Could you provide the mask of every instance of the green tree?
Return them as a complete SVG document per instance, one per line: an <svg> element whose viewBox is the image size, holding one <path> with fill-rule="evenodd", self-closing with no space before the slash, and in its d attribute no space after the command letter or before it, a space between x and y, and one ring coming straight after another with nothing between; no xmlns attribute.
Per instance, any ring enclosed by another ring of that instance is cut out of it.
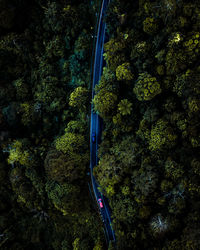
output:
<svg viewBox="0 0 200 250"><path fill-rule="evenodd" d="M143 119L140 121L139 128L136 132L136 135L142 139L144 141L148 141L150 138L150 123L146 120L148 119Z"/></svg>
<svg viewBox="0 0 200 250"><path fill-rule="evenodd" d="M79 187L68 183L60 184L59 184L54 181L47 181L46 186L45 184L45 189L47 193L48 197L57 210L59 210L64 215L70 214L72 216L79 211L80 211L80 204L78 196L79 196L80 192L80 191Z"/></svg>
<svg viewBox="0 0 200 250"><path fill-rule="evenodd" d="M118 66L116 69L116 74L117 80L121 81L122 80L127 80L129 81L133 79L134 77L133 73L131 71L130 63L126 62L127 63L123 63L123 64Z"/></svg>
<svg viewBox="0 0 200 250"><path fill-rule="evenodd" d="M12 189L17 196L17 202L29 209L33 209L35 207L41 208L41 200L37 193L35 189L31 184L31 183L26 177L24 174L24 171L19 167L15 167L10 171L9 178L11 183Z"/></svg>
<svg viewBox="0 0 200 250"><path fill-rule="evenodd" d="M138 100L143 101L151 100L153 98L157 95L161 93L161 90L160 85L155 77L153 77L149 74L146 71L145 73L141 73L138 78L134 88L133 87L133 92L135 93Z"/></svg>
<svg viewBox="0 0 200 250"><path fill-rule="evenodd" d="M184 53L182 49L173 48L169 48L169 49L166 55L165 65L166 67L166 71L167 75L172 75L180 73L187 68L187 58L186 53Z"/></svg>
<svg viewBox="0 0 200 250"><path fill-rule="evenodd" d="M111 155L113 155L118 163L117 165L120 170L121 174L126 173L130 174L131 172L132 174L132 169L137 166L137 160L138 156L139 158L141 157L140 152L141 154L142 150L139 145L135 140L135 138L136 137L128 135L130 136L126 136L120 137L120 142L118 141L111 146L109 148ZM133 153L134 150L134 155Z"/></svg>
<svg viewBox="0 0 200 250"><path fill-rule="evenodd" d="M69 57L69 66L71 74L71 80L70 84L72 87L77 86L86 86L90 79L90 73L88 61L84 59L79 57L79 55L75 54L74 54Z"/></svg>
<svg viewBox="0 0 200 250"><path fill-rule="evenodd" d="M109 92L103 89L101 89L94 97L94 99L92 101L94 105L94 109L96 113L97 111L101 117L104 118L105 118L111 115L113 110L116 108L117 99L117 95L111 92Z"/></svg>
<svg viewBox="0 0 200 250"><path fill-rule="evenodd" d="M103 86L107 84L105 83L112 83L115 79L115 75L112 70L111 70L107 67L103 67L103 72L100 80L100 84L98 85Z"/></svg>
<svg viewBox="0 0 200 250"><path fill-rule="evenodd" d="M56 149L64 153L77 152L82 153L86 146L84 136L79 134L69 133L71 132L66 132L64 135L56 139L55 143Z"/></svg>
<svg viewBox="0 0 200 250"><path fill-rule="evenodd" d="M29 103L27 102L25 103L21 103L20 106L20 111L22 115L21 121L25 126L29 126L37 121L38 115L37 116L35 112L34 114L34 108L32 104L33 103Z"/></svg>
<svg viewBox="0 0 200 250"><path fill-rule="evenodd" d="M165 162L165 173L166 177L170 178L176 182L181 179L184 175L184 173L183 166L182 166L175 161L170 157L169 156Z"/></svg>
<svg viewBox="0 0 200 250"><path fill-rule="evenodd" d="M154 194L155 189L156 191L158 179L158 175L155 171L155 169L151 166L146 164L143 166L138 170L134 170L131 178L132 178L131 182L133 183L134 191L133 193L136 201L139 203L143 203L143 201L150 199Z"/></svg>
<svg viewBox="0 0 200 250"><path fill-rule="evenodd" d="M64 18L62 18L64 13L62 10L62 7L60 3L58 2L50 2L50 0L47 4L47 7L45 7L43 23L43 27L44 27L46 31L50 32L57 33L62 31L64 27Z"/></svg>
<svg viewBox="0 0 200 250"><path fill-rule="evenodd" d="M124 223L128 223L132 222L133 223L135 221L137 212L138 209L137 204L134 200L128 197L124 198L122 195L118 194L117 194L113 200L111 202L111 207L113 211L113 216L118 219L117 220L122 222Z"/></svg>
<svg viewBox="0 0 200 250"><path fill-rule="evenodd" d="M87 59L87 58L89 55L91 40L90 41L91 37L88 33L87 35L87 30L83 30L83 31L79 36L77 40L75 42L74 53L81 59Z"/></svg>
<svg viewBox="0 0 200 250"><path fill-rule="evenodd" d="M30 98L29 93L28 85L24 82L25 81L21 78L18 79L13 82L13 84L16 89L17 99L19 100L23 100L28 98L29 96Z"/></svg>
<svg viewBox="0 0 200 250"><path fill-rule="evenodd" d="M18 140L15 140L12 144L9 151L8 162L9 164L20 163L22 165L27 166L31 165L31 155L29 151L25 149L24 145L23 145L22 141Z"/></svg>
<svg viewBox="0 0 200 250"><path fill-rule="evenodd" d="M85 168L87 163L88 163L87 159L84 154L82 157L80 154L73 153L67 154L63 154L62 152L55 150L50 150L47 154L47 155L44 162L45 170L49 179L52 180L59 182L59 183L72 182L75 180L80 179L82 178L85 172Z"/></svg>
<svg viewBox="0 0 200 250"><path fill-rule="evenodd" d="M49 43L47 43L45 48L46 50L46 54L47 58L52 58L59 57L63 58L64 56L65 48L65 44L63 38L57 35L52 38L53 39L47 42Z"/></svg>
<svg viewBox="0 0 200 250"><path fill-rule="evenodd" d="M78 87L70 94L69 105L76 108L81 111L85 110L89 100L89 91L84 87Z"/></svg>
<svg viewBox="0 0 200 250"><path fill-rule="evenodd" d="M162 119L159 119L153 126L151 130L150 138L149 143L149 149L153 151L156 150L161 150L173 147L176 144L177 136L173 130L171 126L169 126L168 122Z"/></svg>
<svg viewBox="0 0 200 250"><path fill-rule="evenodd" d="M147 17L143 22L143 31L146 32L146 33L151 35L157 32L158 28L158 24L156 20L152 17Z"/></svg>
<svg viewBox="0 0 200 250"><path fill-rule="evenodd" d="M106 61L109 68L114 71L116 70L117 66L122 65L120 64L125 63L126 59L125 57L124 50L126 46L126 41L122 33L116 39L115 38L111 38L104 46L105 52L103 56Z"/></svg>
<svg viewBox="0 0 200 250"><path fill-rule="evenodd" d="M99 242L98 240L93 249L94 250L103 250L103 245L101 239L99 239Z"/></svg>
<svg viewBox="0 0 200 250"><path fill-rule="evenodd" d="M42 104L47 111L47 112L51 111L50 112L57 110L58 111L62 108L64 104L64 100L63 100L65 95L64 91L62 87L60 87L59 82L57 77L51 76L46 76L42 81L42 82L36 85L36 89L34 93L34 100Z"/></svg>
<svg viewBox="0 0 200 250"><path fill-rule="evenodd" d="M118 109L120 113L120 114L124 115L128 115L129 114L130 116L132 109L132 103L130 103L127 99L123 99L123 101L122 99L118 105Z"/></svg>
<svg viewBox="0 0 200 250"><path fill-rule="evenodd" d="M85 130L87 129L86 124L83 123L79 120L70 120L72 121L68 122L67 127L65 130L67 132L73 133L84 134Z"/></svg>
<svg viewBox="0 0 200 250"><path fill-rule="evenodd" d="M99 161L98 166L94 168L94 174L96 177L101 187L106 191L107 195L112 196L114 193L114 185L120 182L120 181L122 177L120 173L120 168L117 164L114 156L107 154L105 154Z"/></svg>
<svg viewBox="0 0 200 250"><path fill-rule="evenodd" d="M193 96L189 96L188 101L187 99L188 105L189 113L195 113L199 112L200 108L200 100L194 96L193 98Z"/></svg>

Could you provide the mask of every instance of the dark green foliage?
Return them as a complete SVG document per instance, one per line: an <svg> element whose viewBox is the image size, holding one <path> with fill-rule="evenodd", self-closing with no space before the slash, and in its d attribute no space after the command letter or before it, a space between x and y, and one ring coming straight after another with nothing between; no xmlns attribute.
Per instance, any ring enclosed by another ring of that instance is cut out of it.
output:
<svg viewBox="0 0 200 250"><path fill-rule="evenodd" d="M9 29L13 27L14 23L14 19L16 14L16 10L15 6L8 3L6 2L8 1L2 0L0 2L0 28Z"/></svg>
<svg viewBox="0 0 200 250"><path fill-rule="evenodd" d="M111 207L113 212L113 216L118 218L118 220L124 223L133 223L136 218L137 213L138 211L137 207L137 203L133 200L129 198L121 198L124 197L120 195L116 195L116 199L111 203ZM120 215L119 213L120 210Z"/></svg>
<svg viewBox="0 0 200 250"><path fill-rule="evenodd" d="M47 193L48 197L51 201L52 203L55 207L57 209L63 213L63 215L68 215L66 214L73 213L71 214L78 212L79 208L78 196L79 196L80 191L78 187L71 184L66 183L62 185L57 183L53 181L48 181L45 186L45 189Z"/></svg>
<svg viewBox="0 0 200 250"><path fill-rule="evenodd" d="M109 116L102 116L104 120L104 129L102 135L102 142L99 149L99 156L100 160L94 172L101 189L109 199L112 211L114 227L117 239L117 249L160 249L165 250L174 249L199 249L199 229L198 216L200 207L198 201L200 196L199 175L199 151L200 143L199 124L200 98L199 75L200 66L198 61L199 51L199 20L200 6L198 1L172 0L150 1L146 0L134 1L121 1L115 0L110 4L106 18L109 35L109 39L104 46L105 51L104 55L107 70L116 73L116 78L111 79L109 85L105 79L105 72L102 76L97 90L104 89L111 92L115 89L118 103L116 107L110 112ZM130 210L133 217L129 215Z"/></svg>
<svg viewBox="0 0 200 250"><path fill-rule="evenodd" d="M57 78L55 77L49 76L45 78L44 79L41 83L37 85L34 97L35 101L42 104L47 111L48 112L57 111L55 110L59 111L62 106L64 101L63 99L64 95L64 91L63 89L59 87L59 82Z"/></svg>
<svg viewBox="0 0 200 250"><path fill-rule="evenodd" d="M200 146L199 120L200 102L200 67L199 63L200 45L200 5L198 1L174 0L140 0L136 1L120 0L112 0L105 15L107 33L104 48L104 58L106 62L100 82L95 88L95 97L90 101L90 67L95 26L101 1L30 0L0 0L0 188L0 249L5 250L42 249L69 250L92 250L114 249L114 244L105 245L101 222L92 206L88 190L90 111L92 102L94 110L103 118L103 130L98 152L99 161L94 172L99 188L108 199L111 209L112 225L115 231L117 250L158 250L196 250L200 248L199 236L200 184L199 186L200 166L199 150Z"/></svg>
<svg viewBox="0 0 200 250"><path fill-rule="evenodd" d="M175 145L177 137L173 130L168 124L167 122L161 119L159 119L153 127L152 127L150 135L149 144L149 149L153 151L158 150L160 150L173 147Z"/></svg>
<svg viewBox="0 0 200 250"><path fill-rule="evenodd" d="M146 33L151 35L156 33L158 29L158 25L155 19L151 17L147 17L143 22L143 31L146 32Z"/></svg>
<svg viewBox="0 0 200 250"><path fill-rule="evenodd" d="M77 86L86 85L86 84L89 80L89 67L87 63L84 62L86 61L78 57L80 56L76 54L74 54L69 58L69 62L70 66L69 66L71 73L71 85L73 86Z"/></svg>
<svg viewBox="0 0 200 250"><path fill-rule="evenodd" d="M92 38L95 22L95 12L88 1L51 1L36 0L27 2L23 0L0 0L0 147L1 151L0 156L0 244L1 250L48 249L62 250L71 249L104 249L105 245L103 232L98 215L93 208L89 194L87 173L89 165L89 118L87 112L90 108L89 95L90 65L93 39ZM83 91L79 93L74 90L81 85ZM71 100L69 95L75 91L75 96ZM82 95L82 101L78 100Z"/></svg>
<svg viewBox="0 0 200 250"><path fill-rule="evenodd" d="M138 170L133 171L133 173L131 178L131 182L133 186L133 194L135 197L135 198L138 203L142 202L147 199L151 199L151 196L155 191L157 184L158 180L158 176L152 166L148 165L144 166Z"/></svg>
<svg viewBox="0 0 200 250"><path fill-rule="evenodd" d="M50 151L49 151L45 159L45 168L48 178L52 180L56 181L60 183L65 183L66 181L71 182L75 180L80 179L83 175L85 171L85 166L83 165L84 161L84 160L83 156L81 162L81 157L75 154L69 154L65 155L62 153L56 150L52 150Z"/></svg>
<svg viewBox="0 0 200 250"><path fill-rule="evenodd" d="M161 93L161 91L160 84L158 83L156 78L151 76L151 75L146 72L144 73L139 74L139 76L135 85L133 91L136 95L137 99L141 101L147 101L152 99L153 98L157 95Z"/></svg>

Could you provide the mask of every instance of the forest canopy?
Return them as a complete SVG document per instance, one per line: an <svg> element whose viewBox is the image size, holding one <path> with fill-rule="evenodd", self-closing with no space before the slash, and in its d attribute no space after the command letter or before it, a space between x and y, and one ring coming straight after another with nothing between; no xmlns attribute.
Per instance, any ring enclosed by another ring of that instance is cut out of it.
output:
<svg viewBox="0 0 200 250"><path fill-rule="evenodd" d="M1 148L0 157L0 246L1 250L34 249L85 249L103 249L105 242L101 221L92 202L88 188L89 178L87 174L89 166L89 118L88 114L90 109L90 69L92 53L93 36L97 18L95 13L99 10L100 2L94 1L53 1L33 0L28 2L23 0L0 0L0 144Z"/></svg>
<svg viewBox="0 0 200 250"><path fill-rule="evenodd" d="M200 108L200 2L196 0L111 0L104 17L106 24L106 40L103 53L104 65L102 74L99 84L95 86L95 95L92 100L91 73L96 25L101 3L99 0L90 1L36 0L0 0L0 201L0 249L5 250L39 249L72 250L102 250L106 249L129 250L137 249L152 250L200 250L200 158L199 154L200 144L199 116ZM99 161L93 172L103 194L110 204L112 224L116 238L116 246L106 245L103 224L97 210L97 206L90 196L88 185L90 181L89 171L90 161L90 118L91 106L104 122L98 153Z"/></svg>

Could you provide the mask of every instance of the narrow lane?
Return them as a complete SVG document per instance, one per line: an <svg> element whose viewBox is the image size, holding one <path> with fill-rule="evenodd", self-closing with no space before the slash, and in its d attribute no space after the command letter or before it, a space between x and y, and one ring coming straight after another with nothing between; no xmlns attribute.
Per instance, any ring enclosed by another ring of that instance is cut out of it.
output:
<svg viewBox="0 0 200 250"><path fill-rule="evenodd" d="M112 229L110 212L109 208L108 201L98 189L98 185L93 175L93 169L98 163L98 158L97 154L98 150L98 146L101 140L102 124L101 118L97 114L93 112L93 104L91 107L91 112L90 135L90 170L92 186L96 201L104 224L107 240L107 242L111 241L115 242L115 235L113 229ZM103 64L104 63L103 56L103 49L105 37L106 25L103 20L103 17L105 14L106 9L109 3L109 0L103 0L102 3L99 20L98 27L96 43L95 49L94 64L93 70L92 93L92 98L94 98L95 93L94 89L95 85L99 82L102 72Z"/></svg>

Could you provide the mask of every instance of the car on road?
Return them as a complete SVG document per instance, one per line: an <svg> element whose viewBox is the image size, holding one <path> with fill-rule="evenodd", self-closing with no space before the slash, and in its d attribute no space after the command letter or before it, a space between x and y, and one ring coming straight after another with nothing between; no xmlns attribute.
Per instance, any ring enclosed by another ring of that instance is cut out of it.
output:
<svg viewBox="0 0 200 250"><path fill-rule="evenodd" d="M96 141L96 135L94 131L92 134L92 143L95 143Z"/></svg>
<svg viewBox="0 0 200 250"><path fill-rule="evenodd" d="M101 209L102 207L103 209L103 203L101 198L98 199L98 203Z"/></svg>

